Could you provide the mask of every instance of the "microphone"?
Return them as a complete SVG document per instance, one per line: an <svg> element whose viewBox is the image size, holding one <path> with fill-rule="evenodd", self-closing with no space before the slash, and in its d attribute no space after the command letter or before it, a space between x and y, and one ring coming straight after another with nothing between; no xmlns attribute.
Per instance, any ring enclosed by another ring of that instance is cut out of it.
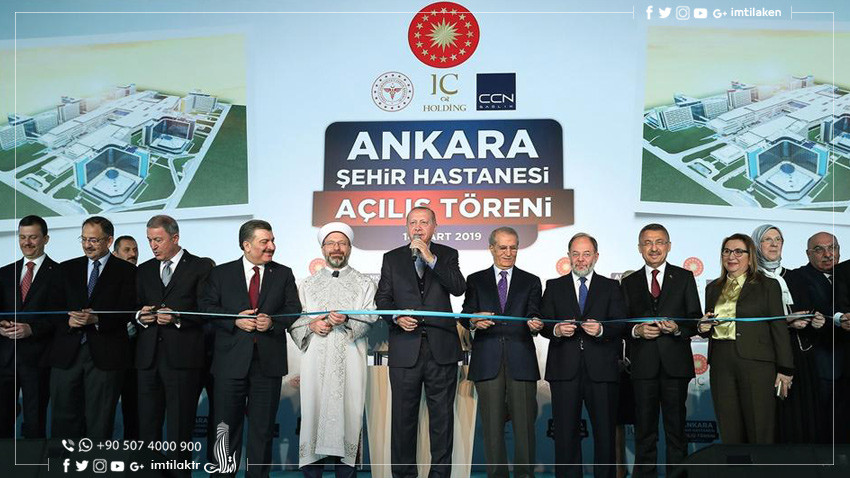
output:
<svg viewBox="0 0 850 478"><path fill-rule="evenodd" d="M416 248L411 248L411 257L413 261L415 261L419 258L420 258L421 254L420 250ZM420 234L415 234L414 236L413 234L413 239L421 239L422 235Z"/></svg>

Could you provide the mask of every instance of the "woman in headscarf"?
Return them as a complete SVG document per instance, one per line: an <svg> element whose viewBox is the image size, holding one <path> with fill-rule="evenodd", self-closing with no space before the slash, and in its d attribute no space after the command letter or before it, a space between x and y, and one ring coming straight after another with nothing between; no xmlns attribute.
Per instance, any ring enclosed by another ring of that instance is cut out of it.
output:
<svg viewBox="0 0 850 478"><path fill-rule="evenodd" d="M777 443L814 443L819 435L817 429L820 422L817 416L820 412L816 395L818 386L812 346L815 337L810 318L796 319L789 317L787 321L790 337L795 369L793 388L789 391L787 399L777 404ZM754 230L752 236L757 248L758 269L766 276L777 280L781 287L785 313L804 312L799 305L794 306L794 298L785 278L787 270L781 266L782 253L784 238L780 229L772 224L764 224Z"/></svg>

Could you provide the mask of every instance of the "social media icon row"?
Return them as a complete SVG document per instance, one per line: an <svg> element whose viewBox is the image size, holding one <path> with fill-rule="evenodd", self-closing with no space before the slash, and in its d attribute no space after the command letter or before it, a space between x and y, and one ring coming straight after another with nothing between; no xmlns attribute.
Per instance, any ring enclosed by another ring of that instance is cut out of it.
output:
<svg viewBox="0 0 850 478"><path fill-rule="evenodd" d="M123 472L125 469L125 463L122 461L113 461L108 463L106 459L96 459L91 462L91 470L95 473L106 473L107 469L112 472ZM87 470L89 465L89 460L83 460L79 461L75 460L74 463L77 472L82 472ZM63 462L63 469L64 473L68 473L71 464L71 460L66 458Z"/></svg>
<svg viewBox="0 0 850 478"><path fill-rule="evenodd" d="M675 10L675 18L678 20L687 20L691 18L691 8L688 6L677 6ZM693 8L693 18L698 19L706 19L708 16L708 10L705 8ZM672 11L672 7L663 7L658 9L658 15L660 19L665 19L669 17ZM652 15L654 11L654 7L650 5L646 8L647 19L652 19Z"/></svg>

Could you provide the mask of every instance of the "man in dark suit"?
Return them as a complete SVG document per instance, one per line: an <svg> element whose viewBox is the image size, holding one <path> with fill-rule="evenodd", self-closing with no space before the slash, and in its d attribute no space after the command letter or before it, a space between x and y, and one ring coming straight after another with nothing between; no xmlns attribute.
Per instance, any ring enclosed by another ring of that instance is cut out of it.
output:
<svg viewBox="0 0 850 478"><path fill-rule="evenodd" d="M474 330L468 378L474 382L478 395L478 406L483 432L488 477L509 478L504 436L505 417L510 416L514 434L514 477L533 477L535 458L535 422L537 410L537 381L540 377L533 338L544 326L540 318L541 283L538 277L515 267L519 241L517 232L509 227L499 227L490 234L489 249L493 257L494 266L468 276L463 313L528 317L526 322L480 319L462 319L463 326Z"/></svg>
<svg viewBox="0 0 850 478"><path fill-rule="evenodd" d="M430 477L446 477L450 476L453 435L453 413L457 382L457 363L463 357L455 319L415 317L415 312L409 316L384 317L389 323L389 371L392 394L391 443L392 473L395 478L417 476L416 458L419 405L424 383L429 415L431 454ZM465 292L466 285L458 264L458 251L452 248L430 242L437 224L434 212L428 207L415 207L407 214L407 233L412 242L384 254L376 301L378 309L403 309L451 312L450 295L460 296Z"/></svg>
<svg viewBox="0 0 850 478"><path fill-rule="evenodd" d="M0 311L13 312L17 315L0 317L0 421L0 438L13 438L15 434L17 398L22 391L23 416L22 437L30 439L45 437L47 404L49 399L49 385L50 369L41 365L41 358L49 344L52 333L53 322L47 317L29 315L25 312L53 311L58 309L56 289L59 265L44 253L49 239L47 224L41 217L31 215L20 219L18 230L19 247L24 257L0 269Z"/></svg>
<svg viewBox="0 0 850 478"><path fill-rule="evenodd" d="M202 283L212 267L209 262L191 254L179 245L179 227L177 221L167 215L156 215L147 222L147 236L154 258L139 266L137 277L137 300L141 308L137 317L138 339L136 351L136 366L138 370L140 429L140 438L146 442L161 441L163 423L167 415L167 440L179 443L192 441L200 378L199 370L204 364L204 341L203 324L207 321L198 315L168 314L171 310L197 312ZM176 460L191 460L191 452L170 453Z"/></svg>
<svg viewBox="0 0 850 478"><path fill-rule="evenodd" d="M52 436L58 438L78 438L84 436L93 439L111 439L116 407L125 371L132 364L126 323L133 318L133 314L111 313L98 315L95 311L133 311L136 307L136 268L128 262L112 257L108 250L113 241L114 228L111 222L104 217L92 216L83 223L80 239L85 255L62 263L61 270L63 309L68 311L68 320L57 320L52 347L45 361L51 366Z"/></svg>
<svg viewBox="0 0 850 478"><path fill-rule="evenodd" d="M666 447L667 476L672 474L674 465L681 463L687 455L687 440L685 435L686 403L689 382L695 375L689 337L696 334L696 321L652 320L631 327L631 375L635 396L635 459L634 476L656 476L658 426L659 410L663 410L663 419ZM697 287L692 272L665 262L672 245L667 229L659 224L648 224L639 233L638 249L646 264L622 280L622 287L628 310L628 316L632 318L700 318L702 314Z"/></svg>
<svg viewBox="0 0 850 478"><path fill-rule="evenodd" d="M582 477L581 439L579 426L583 401L588 410L594 438L594 477L615 477L615 430L617 417L619 385L618 358L620 345L628 327L622 322L606 322L607 319L621 319L626 317L626 309L619 283L593 272L599 256L596 240L588 234L578 233L571 238L568 245L571 274L547 282L541 308L543 318L562 320L555 325L546 324L541 333L550 340L545 375L552 392L556 466L555 473L557 477Z"/></svg>
<svg viewBox="0 0 850 478"><path fill-rule="evenodd" d="M835 351L836 369L840 369L841 373L836 372L836 398L835 439L836 443L850 444L850 261L845 261L835 266L835 294L836 312L832 319L835 326Z"/></svg>
<svg viewBox="0 0 850 478"><path fill-rule="evenodd" d="M245 315L245 318L211 317L216 333L212 369L214 377L215 413L215 424L225 423L229 428L230 455L235 453L237 465L241 456L243 424L246 413L250 422L246 453L249 465L246 472L247 476L268 476L272 457L271 449L274 426L280 398L281 378L287 373L286 330L295 320L297 316L275 317L279 314L300 314L301 308L294 277L290 268L272 261L275 248L271 224L261 220L249 220L240 227L239 243L243 253L242 258L213 268L208 277L200 302L202 312Z"/></svg>
<svg viewBox="0 0 850 478"><path fill-rule="evenodd" d="M836 238L828 232L818 232L808 239L806 252L809 262L805 265L789 272L786 279L789 288L795 299L795 309L811 311L815 316L810 323L814 330L814 356L819 382L817 393L819 406L824 413L820 414L822 423L816 428L825 432L818 442L823 443L832 443L835 423L833 419L833 395L835 383L834 377L841 377L843 373L843 361L832 353L839 350L838 342L840 327L825 326L826 322L838 312L833 297L835 278L834 269L840 258L840 249ZM840 431L835 427L836 436Z"/></svg>

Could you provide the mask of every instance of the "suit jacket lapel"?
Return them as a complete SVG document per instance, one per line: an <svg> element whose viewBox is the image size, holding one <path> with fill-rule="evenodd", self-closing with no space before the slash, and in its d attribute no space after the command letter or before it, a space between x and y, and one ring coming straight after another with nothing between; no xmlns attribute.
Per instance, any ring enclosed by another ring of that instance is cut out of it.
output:
<svg viewBox="0 0 850 478"><path fill-rule="evenodd" d="M23 304L20 285L21 283L23 263L23 259L16 262L14 270L15 274L15 299L18 305L19 310Z"/></svg>
<svg viewBox="0 0 850 478"><path fill-rule="evenodd" d="M28 303L32 297L34 297L36 292L41 289L46 281L45 277L49 277L53 265L49 263L47 258L45 258L40 267L38 273L34 278L27 296L27 300L22 303L23 306ZM20 273L23 270L18 269ZM20 287L17 288L20 292Z"/></svg>
<svg viewBox="0 0 850 478"><path fill-rule="evenodd" d="M514 267L509 284L509 286L504 313L506 314L509 310L514 308L514 303L516 300L517 291L522 285L521 277L522 277L521 273L518 273L518 269ZM492 277L495 288L495 294L498 304L498 285L495 281L495 274Z"/></svg>
<svg viewBox="0 0 850 478"><path fill-rule="evenodd" d="M106 260L106 264L103 265L96 283L91 295L88 299L88 304L90 305L104 287L105 282L109 281L112 274L113 266L113 261L121 259L113 257ZM87 295L87 286L89 277L86 277L86 284L84 287ZM88 260L85 262L86 266L86 274L88 274L87 264L88 266Z"/></svg>
<svg viewBox="0 0 850 478"><path fill-rule="evenodd" d="M568 287L568 291L565 291L566 300L570 308L573 312L573 318L580 318L582 314L579 306L578 299L577 291L575 286L574 277L572 274L569 274L567 283ZM566 320L569 318L564 318L562 319Z"/></svg>
<svg viewBox="0 0 850 478"><path fill-rule="evenodd" d="M163 301L173 289L176 283L178 283L182 276L186 274L187 264L191 263L193 257L188 252L184 250L183 256L177 265L168 284L164 289L162 295ZM159 279L161 283L161 275Z"/></svg>
<svg viewBox="0 0 850 478"><path fill-rule="evenodd" d="M268 291L271 286L270 284L276 279L273 278L275 267L270 261L265 266L263 277L261 282L260 293L258 301L258 308L262 307L266 298L268 295Z"/></svg>
<svg viewBox="0 0 850 478"><path fill-rule="evenodd" d="M599 288L592 285L596 283L598 274L594 273L593 275L594 279L589 283L588 291L585 303L584 309L581 314L582 317L586 316L588 311L590 310L593 299L597 293L595 291ZM576 296L577 300L578 298L577 294Z"/></svg>
<svg viewBox="0 0 850 478"><path fill-rule="evenodd" d="M672 269L668 263L666 268L663 280L663 284L661 288L661 293L659 297L658 306L658 311L662 310L664 304L668 297L672 294L671 289L675 288L675 283L674 274Z"/></svg>

